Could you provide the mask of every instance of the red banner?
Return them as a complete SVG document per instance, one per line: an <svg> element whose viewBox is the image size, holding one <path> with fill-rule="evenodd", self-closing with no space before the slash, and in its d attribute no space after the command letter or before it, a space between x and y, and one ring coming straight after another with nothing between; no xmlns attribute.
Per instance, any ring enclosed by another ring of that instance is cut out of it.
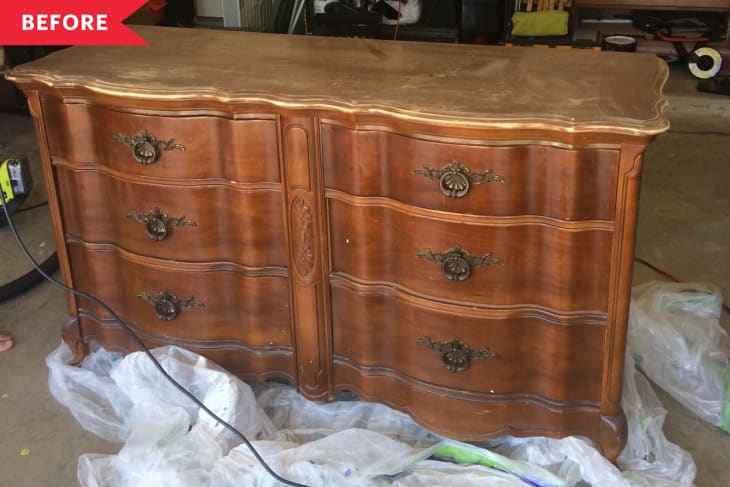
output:
<svg viewBox="0 0 730 487"><path fill-rule="evenodd" d="M0 45L147 45L147 42L121 23L141 7L146 4L147 0L4 0L0 11Z"/></svg>

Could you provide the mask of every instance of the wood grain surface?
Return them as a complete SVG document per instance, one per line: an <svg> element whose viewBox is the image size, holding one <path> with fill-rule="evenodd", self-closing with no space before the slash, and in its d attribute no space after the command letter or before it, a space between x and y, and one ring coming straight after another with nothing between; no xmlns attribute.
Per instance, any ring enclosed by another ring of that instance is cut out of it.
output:
<svg viewBox="0 0 730 487"><path fill-rule="evenodd" d="M181 338L169 336L162 337L130 324L133 330L148 347L175 345L200 354L226 370L246 380L283 380L292 384L296 384L296 370L293 348L285 346L254 347L235 340L208 340L202 337L188 338ZM77 317L65 320L64 337L67 342L74 339L73 334L77 329L83 336L84 343L103 343L108 351L129 353L141 350L138 344L121 326L111 320L103 319L86 309L81 308Z"/></svg>
<svg viewBox="0 0 730 487"><path fill-rule="evenodd" d="M391 292L375 289L370 290L341 281L332 284L332 305L335 357L339 360L349 360L371 373L381 369L406 380L411 378L450 389L455 396L461 391L479 392L494 398L512 394L533 394L556 400L600 401L603 347L604 325L586 323L580 319L557 323L515 313L515 317L493 316L442 309L435 310L426 303L407 302ZM470 366L462 372L452 372L444 367L440 354L416 343L424 337L440 342L459 337L473 349L488 348L490 352L499 354L499 359L472 360Z"/></svg>
<svg viewBox="0 0 730 487"><path fill-rule="evenodd" d="M420 207L457 213L503 216L518 215L539 215L568 220L612 220L614 211L619 151L615 150L568 150L535 143L510 145L483 140L444 138L399 134L394 130L355 130L330 124L322 124L322 154L326 187L361 196L382 196ZM504 182L489 182L472 186L468 194L460 198L447 197L439 190L439 181L413 172L427 167L440 169L453 161L458 161L475 173L490 171L491 175L504 177Z"/></svg>
<svg viewBox="0 0 730 487"><path fill-rule="evenodd" d="M213 98L233 102L265 102L282 107L328 109L352 113L386 113L393 117L457 126L540 128L564 131L603 131L628 134L655 134L669 127L663 112L666 103L660 89L669 73L665 63L653 55L575 50L503 48L504 47L316 37L138 26L133 29L149 42L150 46L78 46L12 69L7 77L19 83L34 81L53 86L81 86L97 92L132 98L179 99Z"/></svg>
<svg viewBox="0 0 730 487"><path fill-rule="evenodd" d="M288 265L287 248L282 219L282 196L278 188L258 189L244 186L237 189L220 185L163 185L138 181L123 175L114 175L86 166L80 167L57 163L57 186L66 197L61 209L66 223L66 234L91 242L116 244L132 252L161 259L200 262L229 262L252 266L278 266L284 268ZM185 217L196 225L169 229L167 237L160 241L153 241L145 234L145 225L127 216L132 212L148 213L157 207L171 217Z"/></svg>
<svg viewBox="0 0 730 487"><path fill-rule="evenodd" d="M330 221L332 273L348 275L363 281L386 283L432 299L460 303L466 306L493 306L540 305L560 311L606 311L612 232L600 228L570 231L545 225L521 222L510 225L463 222L440 215L426 216L410 214L401 208L380 204L369 204L330 198L328 202ZM450 281L443 275L440 264L418 257L418 253L428 250L441 253L458 245L475 256L491 253L493 257L503 259L503 265L493 264L473 269L470 277L464 281Z"/></svg>
<svg viewBox="0 0 730 487"><path fill-rule="evenodd" d="M278 182L280 178L278 162L276 121L273 115L250 114L244 120L232 120L233 114L204 115L193 110L141 110L142 114L129 108L100 106L85 99L64 103L53 98L44 100L43 110L48 130L48 143L51 157L79 163L92 163L132 176L184 180L215 180L230 183ZM131 148L112 139L116 135L132 136L144 129L161 141L171 139L184 146L184 150L161 151L157 161L146 166L134 161Z"/></svg>
<svg viewBox="0 0 730 487"><path fill-rule="evenodd" d="M235 341L259 347L292 345L289 311L289 299L286 269L249 269L212 263L200 264L172 263L141 257L107 245L86 244L79 241L71 241L69 247L73 276L77 289L93 294L138 328L161 341L171 338L216 341ZM192 298L204 306L182 308L177 318L171 321L161 321L155 314L154 307L139 297L139 293L156 294L166 290L181 298ZM101 309L86 300L80 299L80 306L99 316L105 316Z"/></svg>

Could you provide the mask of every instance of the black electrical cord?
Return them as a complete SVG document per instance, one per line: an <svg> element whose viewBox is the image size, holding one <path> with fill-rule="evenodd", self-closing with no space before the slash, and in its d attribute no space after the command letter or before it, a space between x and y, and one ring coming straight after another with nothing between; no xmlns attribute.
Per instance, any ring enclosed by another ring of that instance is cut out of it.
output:
<svg viewBox="0 0 730 487"><path fill-rule="evenodd" d="M44 280L43 276L34 268L28 272L21 276L9 282L0 285L0 303L12 298L30 289ZM6 214L18 213L47 205L47 201L39 204L24 208L22 206L27 195L20 195L13 201L8 206ZM40 268L47 274L53 274L58 268L58 262L57 255L55 252L40 264ZM5 224L5 216L3 212L0 212L0 228Z"/></svg>
<svg viewBox="0 0 730 487"><path fill-rule="evenodd" d="M38 208L40 207L47 206L48 202L47 201L26 207L22 207L18 210L15 212L20 213Z"/></svg>
<svg viewBox="0 0 730 487"><path fill-rule="evenodd" d="M25 274L7 283L0 286L0 303L10 299L32 288L44 280L43 276L34 268ZM43 272L50 275L58 269L59 265L56 251L39 265Z"/></svg>
<svg viewBox="0 0 730 487"><path fill-rule="evenodd" d="M277 474L264 460L248 439L234 427L211 411L207 406L168 374L149 349L129 325L113 311L110 307L94 296L67 286L49 275L42 269L32 256L20 237L10 217L5 200L5 195L0 190L0 202L9 227L13 235L25 256L29 259L38 273L58 287L65 291L84 298L98 305L111 315L133 339L149 358L164 377L176 388L191 400L208 415L242 440L268 474L280 483L293 487L307 487L306 485L287 480Z"/></svg>

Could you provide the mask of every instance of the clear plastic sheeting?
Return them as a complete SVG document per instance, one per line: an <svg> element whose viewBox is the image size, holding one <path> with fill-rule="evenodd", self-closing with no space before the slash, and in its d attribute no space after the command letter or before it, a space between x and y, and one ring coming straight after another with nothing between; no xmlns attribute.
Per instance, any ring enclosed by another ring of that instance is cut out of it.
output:
<svg viewBox="0 0 730 487"><path fill-rule="evenodd" d="M624 387L622 399L622 407L627 418L629 435L626 446L617 460L618 465L624 470L624 475L637 485L649 487L662 484L667 487L684 487L691 486L696 474L696 466L690 454L667 439L663 432L663 424L667 413L646 377L635 368L633 358L627 353L624 376Z"/></svg>
<svg viewBox="0 0 730 487"><path fill-rule="evenodd" d="M704 420L730 432L730 343L727 334L719 323L722 307L722 297L718 287L708 284L650 282L633 288L630 313L628 347L636 362L637 367L650 379L688 409Z"/></svg>
<svg viewBox="0 0 730 487"><path fill-rule="evenodd" d="M312 487L329 486L381 487L470 486L514 486L569 487L591 485L606 487L650 486L690 487L695 473L691 458L663 437L638 427L631 429L629 445L640 445L624 451L625 473L601 456L588 440L575 437L560 439L507 437L475 445L446 440L419 427L410 418L383 405L356 401L334 401L322 404L311 403L297 394L293 388L275 383L246 384L199 355L174 347L162 347L152 351L167 372L218 414L245 434L273 469L283 477ZM272 487L280 485L270 477L244 444L193 405L180 391L169 385L143 352L124 356L99 349L88 356L80 366L71 365L72 355L63 343L47 357L51 390L56 399L70 409L83 427L111 441L124 443L117 455L84 454L79 458L78 479L83 487L232 487L237 486ZM630 413L638 415L637 425L656 414L653 401L632 397ZM681 475L677 474L676 462L686 466ZM626 388L640 394L644 386ZM662 421L649 419L660 428Z"/></svg>

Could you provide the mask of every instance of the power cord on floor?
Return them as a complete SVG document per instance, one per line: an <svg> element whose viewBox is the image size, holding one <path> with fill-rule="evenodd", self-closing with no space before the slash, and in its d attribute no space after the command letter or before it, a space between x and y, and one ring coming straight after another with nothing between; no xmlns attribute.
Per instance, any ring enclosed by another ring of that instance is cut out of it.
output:
<svg viewBox="0 0 730 487"><path fill-rule="evenodd" d="M20 213L31 210L46 206L49 205L47 201L40 203L30 206L26 207L22 207L18 210L15 212Z"/></svg>
<svg viewBox="0 0 730 487"><path fill-rule="evenodd" d="M669 272L658 267L646 260L635 256L634 260L648 267L654 271L666 277L675 282L682 283L686 282L686 281ZM730 307L727 303L722 303L722 307L724 311L730 313Z"/></svg>
<svg viewBox="0 0 730 487"><path fill-rule="evenodd" d="M285 485L293 487L307 487L306 485L285 479L277 474L264 460L252 444L241 432L218 416L166 372L160 363L132 328L107 305L99 299L89 294L69 287L47 274L38 264L28 250L18 233L10 217L6 204L4 192L0 191L0 202L10 230L25 256L27 257L34 267L44 278L65 291L81 297L95 303L109 313L133 339L149 358L160 372L171 384L192 401L214 420L222 425L236 436L241 439L268 474L277 481Z"/></svg>

